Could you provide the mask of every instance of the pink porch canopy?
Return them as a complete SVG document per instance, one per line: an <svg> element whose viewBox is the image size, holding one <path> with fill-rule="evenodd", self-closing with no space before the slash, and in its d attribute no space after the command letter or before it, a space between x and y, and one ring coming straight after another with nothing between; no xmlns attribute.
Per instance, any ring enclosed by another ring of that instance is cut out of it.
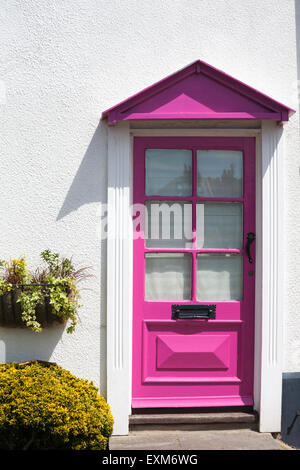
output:
<svg viewBox="0 0 300 470"><path fill-rule="evenodd" d="M147 120L210 119L223 119L265 120L288 121L290 117L295 111L277 101L202 61L198 60L190 65L158 82L102 113L102 119L108 119L108 123L113 126L117 121Z"/></svg>

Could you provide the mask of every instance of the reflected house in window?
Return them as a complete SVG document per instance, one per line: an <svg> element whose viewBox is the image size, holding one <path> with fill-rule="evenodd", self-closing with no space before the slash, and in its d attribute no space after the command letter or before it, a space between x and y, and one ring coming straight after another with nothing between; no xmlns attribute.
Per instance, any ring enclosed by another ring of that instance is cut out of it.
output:
<svg viewBox="0 0 300 470"><path fill-rule="evenodd" d="M202 176L201 172L198 171L198 196L204 196L217 197L221 195L224 197L230 197L234 194L235 195L241 193L242 183L242 177L235 177L235 169L233 164L230 164L230 167L228 169L224 169L221 177L208 177Z"/></svg>
<svg viewBox="0 0 300 470"><path fill-rule="evenodd" d="M192 173L192 166L184 165L183 175L176 177L172 179L166 184L161 188L161 194L166 194L174 196L183 196L188 195L191 189Z"/></svg>
<svg viewBox="0 0 300 470"><path fill-rule="evenodd" d="M243 176L243 155L241 151L227 150L199 150L197 153L197 192L198 196L209 197L243 197L243 184L242 180Z"/></svg>
<svg viewBox="0 0 300 470"><path fill-rule="evenodd" d="M192 196L192 153L190 150L178 149L160 149L146 149L146 194L149 195L172 196Z"/></svg>

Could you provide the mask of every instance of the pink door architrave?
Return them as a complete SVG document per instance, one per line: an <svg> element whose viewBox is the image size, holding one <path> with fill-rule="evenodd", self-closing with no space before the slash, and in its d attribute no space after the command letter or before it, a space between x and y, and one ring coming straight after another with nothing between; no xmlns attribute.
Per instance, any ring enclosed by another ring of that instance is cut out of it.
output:
<svg viewBox="0 0 300 470"><path fill-rule="evenodd" d="M167 407L248 406L253 404L254 320L255 281L254 242L255 224L255 139L234 137L134 137L134 163L133 204L140 208L136 215L139 222L135 225L133 248L133 341L132 408Z"/></svg>

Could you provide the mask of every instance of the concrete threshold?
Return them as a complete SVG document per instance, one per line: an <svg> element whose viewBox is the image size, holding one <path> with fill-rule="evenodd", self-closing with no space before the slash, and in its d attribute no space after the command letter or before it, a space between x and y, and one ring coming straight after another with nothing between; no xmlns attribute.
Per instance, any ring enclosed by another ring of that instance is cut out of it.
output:
<svg viewBox="0 0 300 470"><path fill-rule="evenodd" d="M128 436L112 436L110 439L110 450L283 450L278 441L273 438L271 434L267 433L260 433L253 430L246 429L244 430L222 430L198 431L171 431L167 433L162 433L159 431L131 431Z"/></svg>

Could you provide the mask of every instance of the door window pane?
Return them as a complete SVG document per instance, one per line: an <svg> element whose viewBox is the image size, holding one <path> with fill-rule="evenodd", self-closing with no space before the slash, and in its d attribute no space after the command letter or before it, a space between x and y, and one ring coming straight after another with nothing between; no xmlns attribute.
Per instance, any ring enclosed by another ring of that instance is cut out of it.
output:
<svg viewBox="0 0 300 470"><path fill-rule="evenodd" d="M145 243L146 247L157 248L192 248L192 203L170 201L166 202L152 201L148 201L146 204L146 235Z"/></svg>
<svg viewBox="0 0 300 470"><path fill-rule="evenodd" d="M188 150L168 149L146 149L146 195L177 196L192 196L192 151Z"/></svg>
<svg viewBox="0 0 300 470"><path fill-rule="evenodd" d="M243 154L241 151L227 150L197 150L197 192L198 196L207 197L242 197L243 193Z"/></svg>
<svg viewBox="0 0 300 470"><path fill-rule="evenodd" d="M215 203L210 202L206 203L198 203L197 206L196 216L197 238L197 248L232 248L241 249L243 241L242 234L243 230L242 213L242 204L238 203Z"/></svg>
<svg viewBox="0 0 300 470"><path fill-rule="evenodd" d="M190 254L177 253L145 253L145 296L146 300L175 301L190 300L191 296L191 271L192 267L191 256Z"/></svg>
<svg viewBox="0 0 300 470"><path fill-rule="evenodd" d="M238 254L197 254L197 299L200 301L217 301L242 300L243 281L242 268L242 256Z"/></svg>

